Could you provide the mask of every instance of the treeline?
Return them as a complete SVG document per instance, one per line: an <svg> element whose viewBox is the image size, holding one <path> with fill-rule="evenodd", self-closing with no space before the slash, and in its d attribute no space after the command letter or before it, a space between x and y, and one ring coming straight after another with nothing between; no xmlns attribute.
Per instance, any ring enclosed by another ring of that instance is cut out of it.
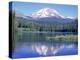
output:
<svg viewBox="0 0 80 60"><path fill-rule="evenodd" d="M27 22L23 24L24 23L18 23L18 28L24 28L25 31L44 31L57 32L77 32L78 30L78 22L77 24L78 20L77 19L73 21L73 22L65 24L55 24L57 23L53 24L48 23L50 24L48 24L44 23L46 24L38 23L34 22L36 21L27 21Z"/></svg>

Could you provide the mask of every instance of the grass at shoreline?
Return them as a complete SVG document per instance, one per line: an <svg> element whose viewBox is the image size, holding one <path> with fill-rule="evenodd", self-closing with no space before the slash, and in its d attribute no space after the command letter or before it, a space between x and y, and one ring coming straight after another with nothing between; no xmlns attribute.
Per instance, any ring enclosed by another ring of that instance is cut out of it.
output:
<svg viewBox="0 0 80 60"><path fill-rule="evenodd" d="M50 36L46 37L47 40L51 40L62 41L66 41L73 42L77 42L78 40L78 35L58 35L56 36Z"/></svg>

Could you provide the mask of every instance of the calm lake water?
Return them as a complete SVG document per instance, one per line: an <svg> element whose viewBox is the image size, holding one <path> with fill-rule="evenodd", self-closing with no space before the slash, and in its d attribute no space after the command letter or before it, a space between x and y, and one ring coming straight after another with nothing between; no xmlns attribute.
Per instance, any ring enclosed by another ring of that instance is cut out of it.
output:
<svg viewBox="0 0 80 60"><path fill-rule="evenodd" d="M57 41L53 40L55 41L51 40L48 40L47 37L50 36L54 36L58 35L63 34L65 35L65 33L59 33L60 32L56 33L45 33L47 32L42 33L36 32L38 33L32 32L34 33L30 32L28 33L22 32L18 34L18 39L15 49L12 54L12 57L15 58L25 58L38 57L51 56L55 56L70 55L76 55L78 52L77 43L75 42L71 42ZM66 34L70 34L72 33L67 33Z"/></svg>

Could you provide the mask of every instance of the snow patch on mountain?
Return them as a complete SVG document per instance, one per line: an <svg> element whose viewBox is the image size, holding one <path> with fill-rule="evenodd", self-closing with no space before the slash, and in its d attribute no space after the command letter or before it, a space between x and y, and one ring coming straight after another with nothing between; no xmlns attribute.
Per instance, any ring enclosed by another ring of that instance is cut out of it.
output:
<svg viewBox="0 0 80 60"><path fill-rule="evenodd" d="M32 14L32 17L35 18L39 18L50 17L63 18L65 17L63 16L59 13L59 12L54 9L46 8L42 8L44 9L41 9L38 11Z"/></svg>
<svg viewBox="0 0 80 60"><path fill-rule="evenodd" d="M73 17L69 16L65 18L73 19L76 19L76 17Z"/></svg>

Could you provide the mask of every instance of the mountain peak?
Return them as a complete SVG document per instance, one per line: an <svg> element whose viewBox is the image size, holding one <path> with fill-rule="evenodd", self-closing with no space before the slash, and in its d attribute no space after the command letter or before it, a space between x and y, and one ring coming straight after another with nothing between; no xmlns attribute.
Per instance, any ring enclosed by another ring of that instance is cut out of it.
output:
<svg viewBox="0 0 80 60"><path fill-rule="evenodd" d="M64 18L61 14L60 16L60 12L59 14L55 9L47 8L43 8L41 9L35 13L32 14L33 17L38 18L50 17L54 16L52 17L60 18Z"/></svg>

